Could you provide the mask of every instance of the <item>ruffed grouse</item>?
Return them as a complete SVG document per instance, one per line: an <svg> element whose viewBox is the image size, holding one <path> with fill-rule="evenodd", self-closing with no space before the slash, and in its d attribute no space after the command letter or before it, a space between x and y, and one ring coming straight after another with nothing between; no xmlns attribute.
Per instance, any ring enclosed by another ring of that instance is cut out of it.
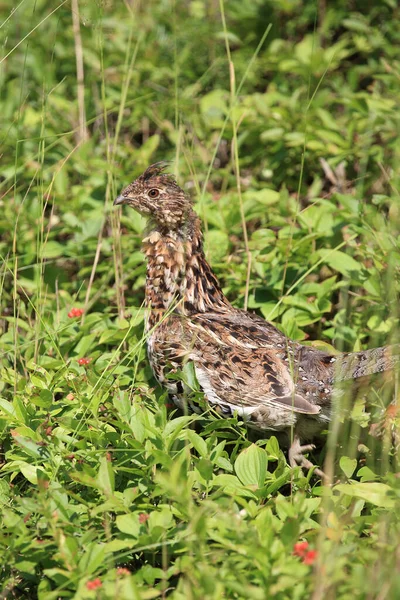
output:
<svg viewBox="0 0 400 600"><path fill-rule="evenodd" d="M116 198L114 205L127 204L149 219L149 227L143 245L147 261L146 298L147 313L146 324L148 354L153 372L158 382L167 388L178 406L188 405L192 410L197 410L181 381L168 377L181 369L185 361L191 361L198 381L208 401L221 415L230 416L235 413L241 416L252 429L291 433L292 441L289 456L291 465L311 466L301 453L313 446L300 446L300 440L311 440L326 428L330 419L333 387L336 382L354 379L393 368L398 361L398 353L387 347L347 354L331 355L288 339L283 333L257 315L234 308L223 294L219 283L204 255L200 220L194 211L190 200L171 175L163 173L167 163L157 163L151 166Z"/></svg>

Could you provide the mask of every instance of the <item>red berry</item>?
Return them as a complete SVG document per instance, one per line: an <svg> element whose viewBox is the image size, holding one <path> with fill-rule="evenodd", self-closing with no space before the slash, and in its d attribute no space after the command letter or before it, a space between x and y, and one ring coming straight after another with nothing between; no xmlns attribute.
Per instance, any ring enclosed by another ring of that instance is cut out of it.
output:
<svg viewBox="0 0 400 600"><path fill-rule="evenodd" d="M86 584L87 589L90 590L95 590L103 586L101 581L100 578L96 578L96 579L88 581Z"/></svg>
<svg viewBox="0 0 400 600"><path fill-rule="evenodd" d="M78 359L78 364L82 366L86 366L90 363L92 359L90 358L82 358Z"/></svg>
<svg viewBox="0 0 400 600"><path fill-rule="evenodd" d="M307 551L303 558L303 563L307 565L312 565L315 561L317 557L317 551L315 550L311 550Z"/></svg>
<svg viewBox="0 0 400 600"><path fill-rule="evenodd" d="M84 312L84 310L80 308L72 308L68 314L69 319L70 318L74 318L82 316Z"/></svg>
<svg viewBox="0 0 400 600"><path fill-rule="evenodd" d="M308 544L307 540L302 542L298 542L294 544L293 553L295 555L300 557L304 557L308 549Z"/></svg>

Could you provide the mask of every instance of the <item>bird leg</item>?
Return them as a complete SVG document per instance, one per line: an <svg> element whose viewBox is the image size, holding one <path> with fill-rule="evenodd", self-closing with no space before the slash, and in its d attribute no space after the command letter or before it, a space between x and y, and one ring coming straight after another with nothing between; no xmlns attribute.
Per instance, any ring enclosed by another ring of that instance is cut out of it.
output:
<svg viewBox="0 0 400 600"><path fill-rule="evenodd" d="M303 453L313 450L316 446L313 444L301 445L300 440L298 435L295 435L292 443L289 449L289 462L291 467L299 466L308 470L313 469L316 474L324 480L327 478L326 474L320 469L315 467L315 465L304 456Z"/></svg>

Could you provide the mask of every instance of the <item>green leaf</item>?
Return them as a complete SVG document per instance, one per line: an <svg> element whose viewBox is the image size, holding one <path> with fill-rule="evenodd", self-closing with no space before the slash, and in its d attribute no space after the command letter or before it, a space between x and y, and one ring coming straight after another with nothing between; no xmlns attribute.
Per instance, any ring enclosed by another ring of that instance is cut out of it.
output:
<svg viewBox="0 0 400 600"><path fill-rule="evenodd" d="M20 447L24 449L26 453L35 458L43 457L47 452L45 447L41 446L36 443L31 439L27 437L19 435L14 435L14 442Z"/></svg>
<svg viewBox="0 0 400 600"><path fill-rule="evenodd" d="M8 483L5 479L1 479L3 480L0 480L0 505L4 505L8 504L10 495L10 487Z"/></svg>
<svg viewBox="0 0 400 600"><path fill-rule="evenodd" d="M149 519L148 523L150 531L157 527L162 528L163 532L171 528L174 524L174 520L172 511L170 506L164 506L159 510L155 510L150 513Z"/></svg>
<svg viewBox="0 0 400 600"><path fill-rule="evenodd" d="M25 560L21 560L21 561L15 563L14 568L15 566L15 569L23 573L33 574L35 573L36 563Z"/></svg>
<svg viewBox="0 0 400 600"><path fill-rule="evenodd" d="M99 486L103 491L106 496L110 495L114 492L115 486L115 481L113 467L112 463L105 454L101 459L100 466L98 474L97 479Z"/></svg>
<svg viewBox="0 0 400 600"><path fill-rule="evenodd" d="M50 407L53 401L53 396L52 392L48 389L42 389L39 394L41 402L42 402L42 406L47 408Z"/></svg>
<svg viewBox="0 0 400 600"><path fill-rule="evenodd" d="M97 541L91 543L87 546L84 554L80 560L78 568L82 573L89 574L94 573L103 563L105 555L105 545Z"/></svg>
<svg viewBox="0 0 400 600"><path fill-rule="evenodd" d="M382 483L374 482L363 483L359 482L335 485L333 489L338 491L346 495L362 499L375 505L384 508L392 508L395 504L394 498L389 496L391 489L388 485Z"/></svg>
<svg viewBox="0 0 400 600"><path fill-rule="evenodd" d="M132 406L131 401L129 395L126 391L122 390L118 390L118 391L113 397L113 403L120 416L124 421L129 422L130 416L131 418Z"/></svg>
<svg viewBox="0 0 400 600"><path fill-rule="evenodd" d="M228 95L225 90L215 89L204 96L203 95L200 101L200 109L203 117L210 127L218 127L222 125L226 113L228 109L227 104Z"/></svg>
<svg viewBox="0 0 400 600"><path fill-rule="evenodd" d="M182 417L177 417L168 422L165 428L164 433L165 438L170 442L172 442L183 428L193 422L194 418L191 416L180 416Z"/></svg>
<svg viewBox="0 0 400 600"><path fill-rule="evenodd" d="M263 486L267 472L268 460L267 454L265 450L254 444L253 444L241 452L237 458L234 465L235 471L242 484L255 486L259 488Z"/></svg>
<svg viewBox="0 0 400 600"><path fill-rule="evenodd" d="M340 459L340 467L347 478L350 478L353 474L357 466L357 461L355 458L351 459L343 455Z"/></svg>
<svg viewBox="0 0 400 600"><path fill-rule="evenodd" d="M205 234L204 239L204 246L206 251L206 255L212 257L213 262L218 262L225 259L229 249L229 238L227 234L223 231L215 229L211 229Z"/></svg>
<svg viewBox="0 0 400 600"><path fill-rule="evenodd" d="M24 462L20 464L20 470L23 476L31 483L35 485L37 484L37 468L30 464Z"/></svg>
<svg viewBox="0 0 400 600"><path fill-rule="evenodd" d="M280 193L275 190L264 187L262 190L252 190L247 192L243 195L245 200L253 200L258 203L262 204L266 206L270 206L277 203L280 198Z"/></svg>
<svg viewBox="0 0 400 600"><path fill-rule="evenodd" d="M194 431L190 429L186 430L186 435L189 440L192 444L195 449L201 457L206 457L208 454L207 445L204 439L198 434Z"/></svg>
<svg viewBox="0 0 400 600"><path fill-rule="evenodd" d="M357 471L357 476L361 478L361 482L366 482L373 481L378 478L377 477L377 476L369 467L365 466L361 468Z"/></svg>
<svg viewBox="0 0 400 600"><path fill-rule="evenodd" d="M197 379L195 371L194 363L189 361L184 364L182 369L181 376L181 380L194 392L200 392L200 386Z"/></svg>
<svg viewBox="0 0 400 600"><path fill-rule="evenodd" d="M354 258L349 255L337 250L321 249L317 253L324 263L328 265L333 269L339 272L348 277L355 274L359 274L362 270L362 263L356 261Z"/></svg>
<svg viewBox="0 0 400 600"><path fill-rule="evenodd" d="M229 460L222 456L221 456L217 458L216 458L214 462L219 468L229 472L233 472L233 467Z"/></svg>
<svg viewBox="0 0 400 600"><path fill-rule="evenodd" d="M81 358L85 356L87 352L91 347L93 343L97 336L93 334L89 334L81 338L81 339L74 349L76 355Z"/></svg>
<svg viewBox="0 0 400 600"><path fill-rule="evenodd" d="M278 441L276 437L275 436L271 436L267 441L266 450L269 456L270 457L274 459L278 460L280 455L280 450Z"/></svg>
<svg viewBox="0 0 400 600"><path fill-rule="evenodd" d="M117 516L116 521L116 525L119 531L134 537L137 538L139 535L140 528L139 517L137 513L132 514L122 515Z"/></svg>
<svg viewBox="0 0 400 600"><path fill-rule="evenodd" d="M215 476L213 480L213 486L220 487L224 489L225 494L235 496L241 496L256 499L257 497L255 493L242 485L238 477L228 474L220 474Z"/></svg>
<svg viewBox="0 0 400 600"><path fill-rule="evenodd" d="M210 481L212 479L213 473L213 465L210 460L209 460L205 458L202 458L197 462L196 467L200 474L206 481Z"/></svg>
<svg viewBox="0 0 400 600"><path fill-rule="evenodd" d="M13 405L13 404L2 398L0 398L0 410L4 413L9 416L14 417L16 416L16 411Z"/></svg>

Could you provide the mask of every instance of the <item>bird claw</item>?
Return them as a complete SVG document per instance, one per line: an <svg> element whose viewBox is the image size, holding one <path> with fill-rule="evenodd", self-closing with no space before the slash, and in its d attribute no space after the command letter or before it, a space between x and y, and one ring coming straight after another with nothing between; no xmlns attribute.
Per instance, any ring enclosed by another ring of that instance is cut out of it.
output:
<svg viewBox="0 0 400 600"><path fill-rule="evenodd" d="M298 437L296 436L293 441L290 447L289 452L289 463L292 468L299 466L302 468L309 470L313 469L316 475L320 477L324 480L328 479L327 478L326 474L305 457L303 453L311 451L316 448L314 444L301 445Z"/></svg>

